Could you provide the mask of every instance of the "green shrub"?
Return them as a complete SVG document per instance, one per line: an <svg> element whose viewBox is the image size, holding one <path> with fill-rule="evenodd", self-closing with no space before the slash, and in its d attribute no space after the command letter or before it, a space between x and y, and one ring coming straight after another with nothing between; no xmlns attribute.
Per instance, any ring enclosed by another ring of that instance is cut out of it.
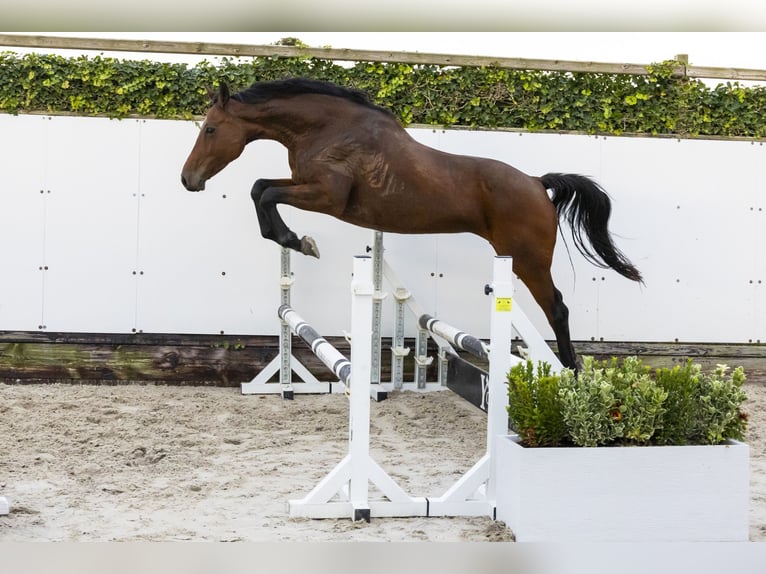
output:
<svg viewBox="0 0 766 574"><path fill-rule="evenodd" d="M560 395L562 403L562 412L567 430L573 442L578 446L594 447L609 444L623 435L624 427L620 396L612 380L613 379L600 364L591 357L583 357L583 365L577 377L573 371L566 369L561 372Z"/></svg>
<svg viewBox="0 0 766 574"><path fill-rule="evenodd" d="M676 61L648 65L649 75L614 74L503 69L491 66L482 67L370 62L361 61L348 65L320 58L267 56L250 58L222 58L214 64L205 60L194 65L143 60L125 60L98 55L69 57L40 53L18 54L7 50L0 53L0 111L13 114L32 112L101 115L119 119L133 115L148 117L188 119L204 114L208 104L205 88L226 81L233 90L241 90L255 81L302 76L331 81L366 91L378 104L388 107L406 124L568 131L605 134L671 134L678 137L712 136L766 138L766 89L762 86L742 86L735 82L711 88L701 80L676 76Z"/></svg>
<svg viewBox="0 0 766 574"><path fill-rule="evenodd" d="M747 424L747 417L741 410L741 405L746 399L746 395L741 387L746 378L743 370L740 366L727 376L728 365L717 365L715 369L701 379L699 397L697 404L697 419L689 442L696 444L717 444L728 438L743 440Z"/></svg>
<svg viewBox="0 0 766 574"><path fill-rule="evenodd" d="M652 439L655 433L663 424L663 416L666 410L664 404L667 397L667 392L657 385L656 381L650 376L650 368L643 365L642 361L636 357L626 357L620 365L615 358L608 367L606 362L602 364L607 375L612 381L617 391L620 412L622 416L623 430L622 436L623 442L638 444L646 444Z"/></svg>
<svg viewBox="0 0 766 574"><path fill-rule="evenodd" d="M508 374L509 394L509 405L508 410L512 428L520 435L523 445L535 447L557 446L565 442L567 434L561 412L561 404L558 393L559 389L559 377L551 374L551 366L546 363L538 363L536 371L532 361L528 360L524 363L520 363L513 367Z"/></svg>
<svg viewBox="0 0 766 574"><path fill-rule="evenodd" d="M739 366L728 376L729 366L719 364L711 373L703 374L701 366L688 360L683 367L677 366L672 369L658 369L656 375L657 383L668 392L667 411L663 428L656 438L657 444L717 444L729 438L743 441L747 425L747 416L741 409L741 405L747 399L742 387L746 379L743 369Z"/></svg>
<svg viewBox="0 0 766 574"><path fill-rule="evenodd" d="M676 366L671 369L665 368L657 370L655 376L658 385L667 392L666 407L666 412L662 426L655 435L655 443L661 445L682 445L689 444L693 439L693 429L696 423L698 398L700 393L700 381L702 377L702 369L700 365L694 363L689 358L683 366Z"/></svg>
<svg viewBox="0 0 766 574"><path fill-rule="evenodd" d="M582 369L576 377L572 370L564 369L559 376L551 374L550 364L538 363L536 371L531 361L515 366L509 374L509 414L513 428L520 436L525 446L561 446L569 444L590 447L612 445L649 445L719 444L728 438L744 440L748 417L740 407L747 397L741 387L746 379L741 366L730 373L726 365L718 365L711 373L703 374L701 367L690 360L683 366L658 370L654 373L636 357L627 357L621 362L614 358L610 361L598 361L591 357L583 357Z"/></svg>

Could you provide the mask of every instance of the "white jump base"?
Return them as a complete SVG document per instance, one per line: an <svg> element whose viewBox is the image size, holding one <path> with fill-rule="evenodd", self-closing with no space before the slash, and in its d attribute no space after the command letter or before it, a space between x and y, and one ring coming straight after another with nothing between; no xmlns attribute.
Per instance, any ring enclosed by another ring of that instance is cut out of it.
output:
<svg viewBox="0 0 766 574"><path fill-rule="evenodd" d="M0 497L0 516L9 514L9 504L6 498L1 496Z"/></svg>

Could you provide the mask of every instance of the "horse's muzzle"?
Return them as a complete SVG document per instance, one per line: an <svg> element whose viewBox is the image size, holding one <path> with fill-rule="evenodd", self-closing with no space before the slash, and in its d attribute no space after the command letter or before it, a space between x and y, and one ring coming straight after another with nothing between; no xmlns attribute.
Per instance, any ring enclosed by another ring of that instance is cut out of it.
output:
<svg viewBox="0 0 766 574"><path fill-rule="evenodd" d="M195 192L205 190L205 181L203 180L192 181L192 180L182 173L181 177L181 181L184 187L189 191Z"/></svg>

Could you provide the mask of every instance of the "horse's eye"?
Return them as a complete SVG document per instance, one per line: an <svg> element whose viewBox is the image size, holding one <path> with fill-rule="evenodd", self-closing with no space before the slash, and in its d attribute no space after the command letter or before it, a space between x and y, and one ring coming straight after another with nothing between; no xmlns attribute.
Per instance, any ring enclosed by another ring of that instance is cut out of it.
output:
<svg viewBox="0 0 766 574"><path fill-rule="evenodd" d="M205 133L207 134L211 134L215 132L215 128L213 127L207 126L205 129Z"/></svg>

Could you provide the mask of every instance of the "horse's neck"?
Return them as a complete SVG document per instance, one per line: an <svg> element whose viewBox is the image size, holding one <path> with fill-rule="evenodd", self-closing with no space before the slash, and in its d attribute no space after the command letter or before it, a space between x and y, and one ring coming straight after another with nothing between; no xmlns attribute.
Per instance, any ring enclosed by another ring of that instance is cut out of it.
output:
<svg viewBox="0 0 766 574"><path fill-rule="evenodd" d="M353 115L353 106L349 110L345 101L330 99L326 96L305 95L291 98L271 100L263 104L242 106L236 115L247 124L248 140L263 139L275 140L292 150L310 133L316 133L331 123L342 123L344 114Z"/></svg>

